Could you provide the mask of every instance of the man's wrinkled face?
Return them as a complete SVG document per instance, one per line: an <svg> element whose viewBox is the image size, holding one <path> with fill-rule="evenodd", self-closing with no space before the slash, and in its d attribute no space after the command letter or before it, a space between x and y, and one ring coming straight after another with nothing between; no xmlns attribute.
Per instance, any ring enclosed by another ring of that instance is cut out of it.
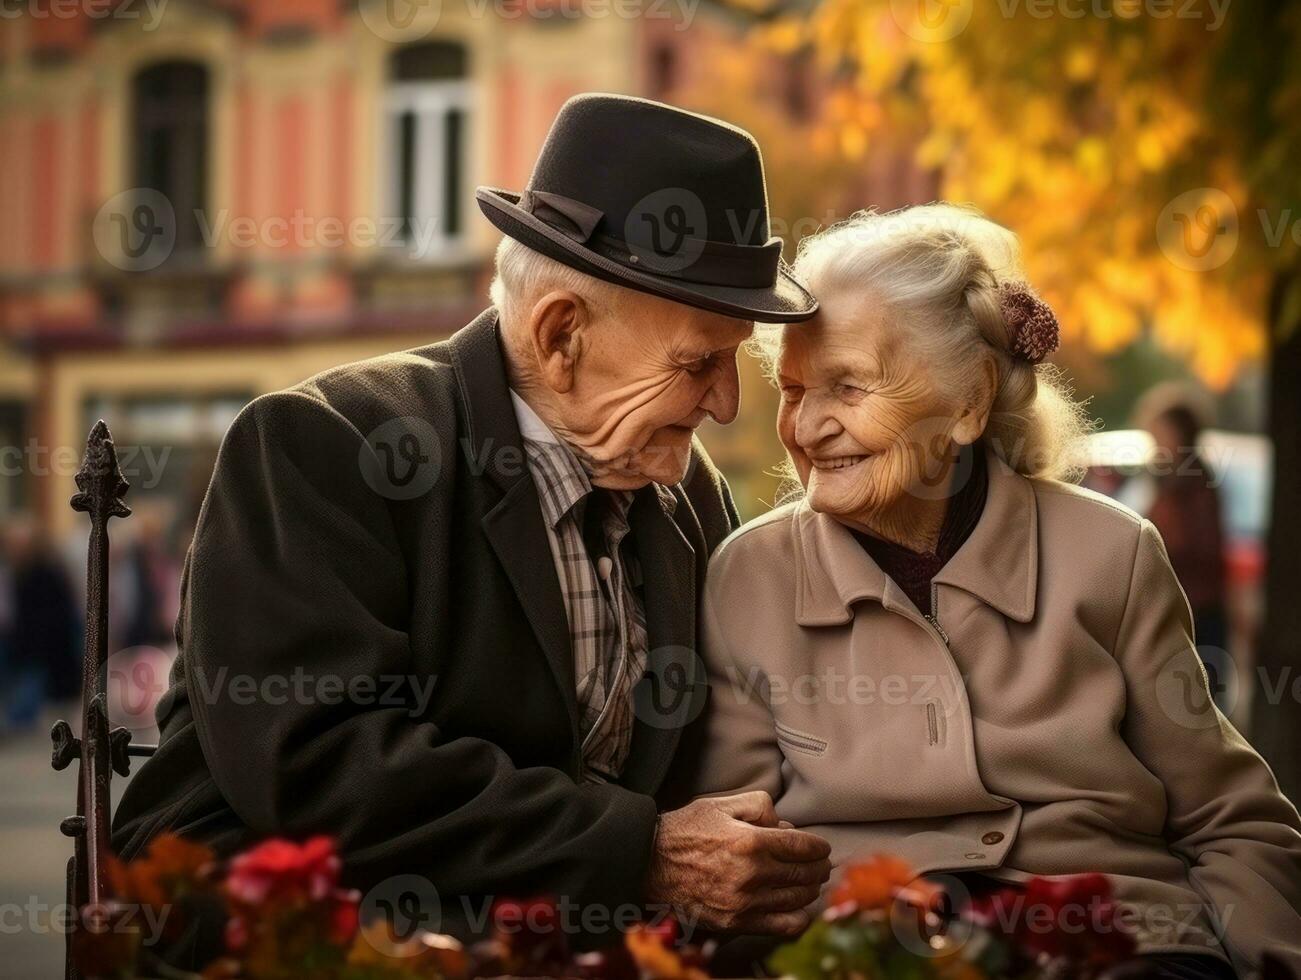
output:
<svg viewBox="0 0 1301 980"><path fill-rule="evenodd" d="M613 489L636 489L650 482L672 485L683 480L689 463L692 435L707 417L727 425L738 415L739 385L736 360L739 346L751 335L753 323L693 308L646 294L629 292L617 309L600 316L583 331L581 352L575 362L572 389L557 400L563 437L589 459L595 485Z"/></svg>
<svg viewBox="0 0 1301 980"><path fill-rule="evenodd" d="M959 408L943 396L905 327L862 290L832 290L820 293L820 314L809 322L784 328L778 363L778 377L781 393L777 430L807 493L810 508L868 526L908 494L934 495L936 474L942 472Z"/></svg>

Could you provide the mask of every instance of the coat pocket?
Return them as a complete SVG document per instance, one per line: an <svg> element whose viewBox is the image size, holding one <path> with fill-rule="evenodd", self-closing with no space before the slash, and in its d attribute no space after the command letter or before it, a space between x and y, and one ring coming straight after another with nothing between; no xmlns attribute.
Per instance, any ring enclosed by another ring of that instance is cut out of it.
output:
<svg viewBox="0 0 1301 980"><path fill-rule="evenodd" d="M806 733L791 728L780 723L775 723L776 734L779 745L783 748L809 755L819 756L825 753L828 745L827 741Z"/></svg>

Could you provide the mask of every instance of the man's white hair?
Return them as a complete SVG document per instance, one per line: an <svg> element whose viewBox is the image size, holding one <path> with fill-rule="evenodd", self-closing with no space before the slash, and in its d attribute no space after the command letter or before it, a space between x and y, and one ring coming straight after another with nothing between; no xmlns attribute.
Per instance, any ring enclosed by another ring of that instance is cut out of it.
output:
<svg viewBox="0 0 1301 980"><path fill-rule="evenodd" d="M556 289L567 289L576 293L603 314L616 309L633 292L583 273L538 252L506 235L500 243L495 254L495 275L490 287L491 302L500 312L503 325L509 329L515 325L542 295Z"/></svg>

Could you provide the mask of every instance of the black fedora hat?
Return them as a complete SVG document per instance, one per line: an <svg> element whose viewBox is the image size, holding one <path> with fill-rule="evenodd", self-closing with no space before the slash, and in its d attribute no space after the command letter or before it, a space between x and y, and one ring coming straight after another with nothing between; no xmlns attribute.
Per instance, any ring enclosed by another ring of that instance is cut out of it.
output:
<svg viewBox="0 0 1301 980"><path fill-rule="evenodd" d="M502 233L551 258L605 281L738 318L777 322L803 321L817 312L817 301L790 274L781 258L781 239L770 236L765 183L759 147L749 133L721 121L648 100L615 95L585 94L566 101L552 127L523 193L480 186L475 194L482 212Z"/></svg>

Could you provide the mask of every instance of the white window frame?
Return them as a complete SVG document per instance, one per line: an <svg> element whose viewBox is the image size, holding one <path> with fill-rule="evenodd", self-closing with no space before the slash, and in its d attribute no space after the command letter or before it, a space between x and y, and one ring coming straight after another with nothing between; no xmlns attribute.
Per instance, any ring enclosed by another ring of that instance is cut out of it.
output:
<svg viewBox="0 0 1301 980"><path fill-rule="evenodd" d="M416 117L414 163L413 240L402 253L413 261L441 263L463 258L466 253L466 224L468 219L464 181L468 172L469 140L472 117L472 86L466 79L390 82L386 88L384 116L386 163L380 171L388 177L387 212L396 222L402 219L402 168L400 119L410 111ZM461 113L460 166L463 187L459 188L461 227L455 235L448 235L442 211L448 158L445 143L445 118L453 109Z"/></svg>

